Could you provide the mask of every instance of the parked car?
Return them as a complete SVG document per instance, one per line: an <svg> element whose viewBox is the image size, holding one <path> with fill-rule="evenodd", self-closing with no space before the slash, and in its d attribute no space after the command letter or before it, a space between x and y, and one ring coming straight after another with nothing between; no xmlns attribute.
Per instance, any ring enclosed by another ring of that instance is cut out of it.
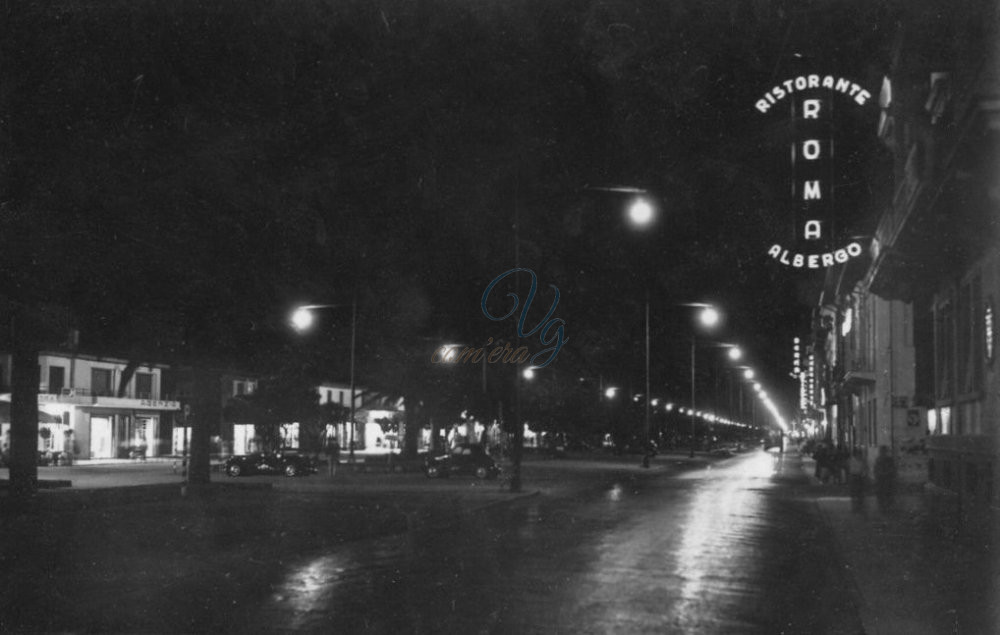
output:
<svg viewBox="0 0 1000 635"><path fill-rule="evenodd" d="M494 459L488 455L482 445L476 444L463 444L455 447L446 454L435 456L428 456L425 460L424 470L427 478L437 478L446 477L452 474L471 474L481 479L494 478L500 473L500 469Z"/></svg>
<svg viewBox="0 0 1000 635"><path fill-rule="evenodd" d="M616 447L616 454L640 454L655 457L658 453L658 446L654 440L645 441L638 437L634 437L621 446Z"/></svg>
<svg viewBox="0 0 1000 635"><path fill-rule="evenodd" d="M309 474L317 472L317 467L313 461L307 457L296 453L281 452L273 453L256 453L230 457L223 463L223 469L227 475L233 477L256 474L283 474L290 477Z"/></svg>

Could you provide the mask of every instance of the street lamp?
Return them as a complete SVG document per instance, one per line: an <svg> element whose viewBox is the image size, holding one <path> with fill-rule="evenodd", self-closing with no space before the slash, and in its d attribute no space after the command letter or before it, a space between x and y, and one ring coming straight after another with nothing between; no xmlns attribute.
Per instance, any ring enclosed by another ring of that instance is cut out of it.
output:
<svg viewBox="0 0 1000 635"><path fill-rule="evenodd" d="M628 212L630 220L637 226L645 226L652 222L654 215L654 210L651 204L643 198L637 198L631 205Z"/></svg>
<svg viewBox="0 0 1000 635"><path fill-rule="evenodd" d="M650 192L641 188L630 186L595 186L587 185L582 189L615 193L630 194L634 197L627 211L628 218L632 225L640 229L644 229L652 225L656 217L656 208L647 197ZM650 374L650 292L648 278L645 283L645 301L644 312L645 334L645 390L644 399L645 403L644 416L645 440L647 450L651 441ZM649 456L648 451L643 456L642 467L649 467Z"/></svg>
<svg viewBox="0 0 1000 635"><path fill-rule="evenodd" d="M689 457L693 458L695 453L696 407L696 332L693 330L691 338L690 359L691 381L691 436ZM698 321L702 327L709 329L713 328L720 322L721 318L720 312L711 305L698 303L684 305L688 306L699 307L702 309L698 312Z"/></svg>
<svg viewBox="0 0 1000 635"><path fill-rule="evenodd" d="M651 441L651 416L650 395L651 391L650 368L650 350L651 346L650 325L650 293L648 279L645 285L644 321L645 331L645 368L644 421L645 443L646 450L643 456L642 467L649 467L650 458L648 449ZM638 196L631 205L628 212L629 219L635 227L643 228L649 226L655 218L655 211L652 205L643 196ZM641 190L636 192L641 194Z"/></svg>
<svg viewBox="0 0 1000 635"><path fill-rule="evenodd" d="M355 396L356 392L355 377L356 336L357 314L357 303L355 296L350 304L352 312L350 350L349 380L350 384L350 402L349 456L349 461L353 463L355 459ZM343 304L317 304L313 305L303 305L296 308L291 317L291 324L296 331L303 332L311 328L314 321L314 312L318 310L341 308L349 305Z"/></svg>

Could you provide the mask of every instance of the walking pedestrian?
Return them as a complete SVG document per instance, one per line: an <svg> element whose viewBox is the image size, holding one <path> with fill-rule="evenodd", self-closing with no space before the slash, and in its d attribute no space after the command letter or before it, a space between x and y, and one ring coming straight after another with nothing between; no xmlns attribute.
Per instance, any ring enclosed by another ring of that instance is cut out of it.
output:
<svg viewBox="0 0 1000 635"><path fill-rule="evenodd" d="M883 445L879 447L879 453L874 465L874 476L877 500L879 509L884 512L890 510L894 501L894 497L896 474L896 469L894 461L889 452L889 448Z"/></svg>
<svg viewBox="0 0 1000 635"><path fill-rule="evenodd" d="M848 475L853 511L861 513L864 509L865 487L868 474L868 467L860 448L854 448L848 463Z"/></svg>

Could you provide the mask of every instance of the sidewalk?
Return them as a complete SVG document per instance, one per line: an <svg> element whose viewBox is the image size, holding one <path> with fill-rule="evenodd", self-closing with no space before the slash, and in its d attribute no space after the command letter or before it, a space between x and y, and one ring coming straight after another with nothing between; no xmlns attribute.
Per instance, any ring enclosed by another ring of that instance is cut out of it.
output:
<svg viewBox="0 0 1000 635"><path fill-rule="evenodd" d="M833 532L843 562L855 583L855 600L866 635L980 634L995 633L1000 625L991 620L990 613L997 601L991 594L991 569L993 558L988 549L978 549L955 542L941 533L926 507L923 493L914 487L897 493L894 508L888 512L879 511L870 487L863 512L853 512L847 484L824 484L815 477L815 462L810 457L791 452L789 458L798 457L799 467L808 479L808 490L824 520Z"/></svg>

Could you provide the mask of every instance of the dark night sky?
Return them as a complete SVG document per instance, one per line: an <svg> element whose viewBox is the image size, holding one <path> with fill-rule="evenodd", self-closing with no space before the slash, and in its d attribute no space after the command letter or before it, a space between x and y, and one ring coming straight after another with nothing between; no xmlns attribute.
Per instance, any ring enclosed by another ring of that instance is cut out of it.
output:
<svg viewBox="0 0 1000 635"><path fill-rule="evenodd" d="M180 2L165 6L126 6L101 2L29 12L10 22L6 50L21 61L3 105L22 123L6 132L18 152L5 181L10 199L34 215L5 236L6 268L5 295L30 301L65 298L92 332L126 346L169 325L163 349L245 351L279 326L286 307L297 301L340 301L358 287L369 341L385 342L384 359L403 341L451 336L484 343L498 328L479 312L479 297L489 279L517 264L535 269L542 285L556 284L563 295L557 311L571 340L563 362L577 370L638 378L643 288L651 289L656 383L683 387L689 316L678 302L717 301L728 317L723 339L744 343L750 359L776 380L788 371L791 335L807 330L810 294L820 277L775 265L765 252L788 229L786 135L781 118L756 114L752 104L773 83L806 71L850 77L876 95L892 33L892 5L867 1L634 1L468 2L440 1L365 3ZM837 169L844 187L837 202L844 230L864 226L875 192L864 174L882 159L875 141L876 108L845 113ZM653 194L660 212L654 229L639 235L621 219L626 197L593 189L602 186L636 186ZM24 262L31 242L44 240L60 253L89 253L86 261Z"/></svg>

